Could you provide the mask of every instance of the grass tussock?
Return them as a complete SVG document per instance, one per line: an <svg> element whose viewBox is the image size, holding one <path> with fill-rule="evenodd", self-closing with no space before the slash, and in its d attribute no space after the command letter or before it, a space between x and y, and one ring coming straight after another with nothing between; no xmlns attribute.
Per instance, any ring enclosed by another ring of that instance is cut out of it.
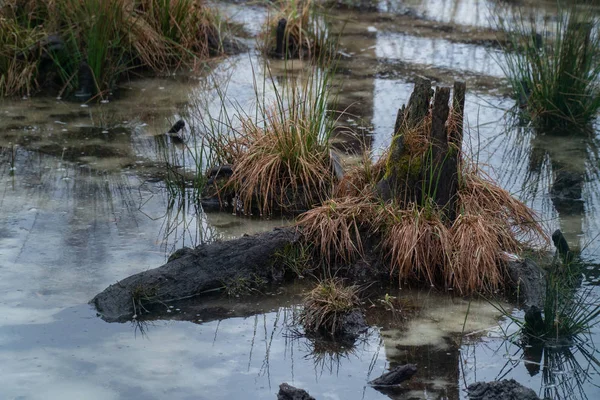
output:
<svg viewBox="0 0 600 400"><path fill-rule="evenodd" d="M37 86L36 77L38 69L38 64L39 52L34 49L36 43L43 39L44 35L43 31L38 28L25 28L20 26L13 20L5 19L0 17L0 96L14 95L21 93L26 94L31 93Z"/></svg>
<svg viewBox="0 0 600 400"><path fill-rule="evenodd" d="M516 252L517 248L505 226L497 224L493 221L489 221L482 215L463 214L459 216L450 229L453 249L451 262L445 270L445 281L448 287L456 288L461 293L469 293L477 291L483 291L489 293L494 293L501 287L505 277L501 255L505 251Z"/></svg>
<svg viewBox="0 0 600 400"><path fill-rule="evenodd" d="M210 117L204 122L207 140L218 163L232 165L233 174L223 189L236 195L237 211L248 215L255 213L268 217L274 213L299 213L323 203L331 194L337 179L334 172L335 161L332 151L330 140L336 126L337 121L330 107L335 108L336 98L331 89L332 70L324 71L314 67L305 75L290 77L281 83L271 76L265 77L261 88L255 81L256 99L255 108L249 111L236 106L234 115L223 111L216 118ZM272 91L268 98L263 91ZM227 101L222 93L222 100Z"/></svg>
<svg viewBox="0 0 600 400"><path fill-rule="evenodd" d="M536 214L527 206L513 196L506 190L497 185L490 177L479 169L466 165L462 175L462 186L458 193L461 213L471 215L482 215L492 224L506 227L506 233L501 237L505 238L502 244L506 251L516 252L522 244L533 246L541 244L540 240L545 244L548 239L544 229L538 222Z"/></svg>
<svg viewBox="0 0 600 400"><path fill-rule="evenodd" d="M544 353L550 348L565 349L577 344L589 342L592 328L600 323L600 306L596 295L590 287L581 287L582 265L580 260L571 260L565 263L557 262L546 271L544 300L541 309L537 306L532 306L528 308L523 319L517 318L509 311L500 306L495 305L506 317L514 322L520 329L516 334L520 336L523 344L529 347L538 346L546 347Z"/></svg>
<svg viewBox="0 0 600 400"><path fill-rule="evenodd" d="M0 83L1 95L29 94L43 86L58 86L59 93L79 90L83 84L90 86L91 95L101 94L113 88L120 77L135 70L148 70L159 73L185 66L193 66L197 61L222 52L225 25L218 15L199 0L65 0L61 1L43 0L7 0L0 7ZM82 68L91 78L91 84L79 81L82 75Z"/></svg>
<svg viewBox="0 0 600 400"><path fill-rule="evenodd" d="M292 0L290 1L276 1L272 3L274 11L270 15L266 23L265 28L261 35L261 42L259 46L264 54L286 59L303 58L325 60L329 59L334 47L332 40L329 36L324 16L317 2L313 0ZM285 28L279 33L280 37L278 42L278 30L282 30L282 22L285 21Z"/></svg>
<svg viewBox="0 0 600 400"><path fill-rule="evenodd" d="M438 214L429 210L411 204L409 209L404 210L394 209L394 207L387 207L386 211L391 217L393 222L389 223L384 236L382 244L387 253L387 257L390 261L390 274L397 273L402 281L426 282L432 284L439 282L440 266L448 265L450 260L450 253L452 249L449 231Z"/></svg>
<svg viewBox="0 0 600 400"><path fill-rule="evenodd" d="M334 198L368 196L372 194L378 182L384 177L385 173L387 155L383 155L374 161L372 154L368 152L364 152L361 162L347 169L341 181L336 184L334 191Z"/></svg>
<svg viewBox="0 0 600 400"><path fill-rule="evenodd" d="M304 302L304 308L300 316L300 321L307 332L325 332L333 336L340 331L343 316L359 307L360 303L359 293L360 289L356 286L346 286L342 280L334 278L322 281L306 295Z"/></svg>
<svg viewBox="0 0 600 400"><path fill-rule="evenodd" d="M519 100L521 111L534 125L543 130L555 130L572 132L572 128L583 130L588 127L600 109L600 88L598 84L600 77L600 36L597 31L600 26L597 14L587 7L572 6L560 10L557 18L550 21L540 22L523 14L515 23L508 24L499 18L498 26L509 39L511 49L507 49L502 65L505 73L511 84L515 97Z"/></svg>
<svg viewBox="0 0 600 400"><path fill-rule="evenodd" d="M348 197L337 200L333 199L326 202L321 206L313 208L299 217L298 223L302 228L303 235L307 238L311 238L313 244L321 257L327 262L351 262L362 256L364 252L362 237L366 228L370 228L370 223L375 215L375 207L373 203L357 197Z"/></svg>
<svg viewBox="0 0 600 400"><path fill-rule="evenodd" d="M333 180L328 144L319 138L318 128L312 125L312 116L306 115L305 110L294 108L281 114L275 105L266 110L266 119L259 124L251 119L242 120L242 130L248 143L247 149L239 155L235 163L235 171L231 181L237 187L236 191L246 210L250 210L255 204L263 215L269 215L275 206L292 211L317 204L324 200L324 195L332 188Z"/></svg>

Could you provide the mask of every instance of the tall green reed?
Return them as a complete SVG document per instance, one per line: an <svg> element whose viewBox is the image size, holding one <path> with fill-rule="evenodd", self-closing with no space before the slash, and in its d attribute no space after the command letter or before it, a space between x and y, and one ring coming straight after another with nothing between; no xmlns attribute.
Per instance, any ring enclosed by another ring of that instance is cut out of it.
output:
<svg viewBox="0 0 600 400"><path fill-rule="evenodd" d="M586 130L600 109L600 35L598 30L600 26L597 14L589 7L563 6L555 20L541 22L536 16L527 16L522 11L512 23L498 17L497 22L498 28L508 37L510 45L505 51L501 65L511 85L515 97L519 100L520 112L538 128L543 131L558 131L570 133Z"/></svg>

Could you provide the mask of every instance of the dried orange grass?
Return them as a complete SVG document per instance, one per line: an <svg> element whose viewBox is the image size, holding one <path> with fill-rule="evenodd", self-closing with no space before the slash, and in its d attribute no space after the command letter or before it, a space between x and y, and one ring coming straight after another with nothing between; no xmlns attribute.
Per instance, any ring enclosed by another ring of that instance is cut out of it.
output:
<svg viewBox="0 0 600 400"><path fill-rule="evenodd" d="M432 121L432 116L430 111L420 123L413 127L405 125L398 130L402 134L403 140L403 148L405 148L407 153L413 157L417 157L425 154L430 144L429 136L430 136Z"/></svg>
<svg viewBox="0 0 600 400"><path fill-rule="evenodd" d="M345 173L343 177L336 186L334 192L334 197L338 198L345 197L369 197L374 193L374 189L378 182L384 177L387 158L387 153L383 154L374 162L370 153L365 152L361 163L348 169Z"/></svg>
<svg viewBox="0 0 600 400"><path fill-rule="evenodd" d="M269 15L264 28L260 35L259 47L263 52L267 53L275 47L276 37L276 28L279 22L282 18L286 20L285 35L285 41L292 47L297 47L299 59L305 56L309 58L314 58L318 57L325 44L322 39L324 27L320 26L316 21L316 17L318 4L313 0L298 0L294 1L288 0L279 2L280 9Z"/></svg>
<svg viewBox="0 0 600 400"><path fill-rule="evenodd" d="M304 303L304 308L300 317L300 321L307 332L325 331L332 335L338 333L341 326L342 317L353 310L360 307L360 300L359 296L360 288L356 286L346 286L342 280L338 278L322 280L318 285L305 296Z"/></svg>
<svg viewBox="0 0 600 400"><path fill-rule="evenodd" d="M491 178L472 166L465 169L462 176L462 186L458 193L459 199L460 213L470 215L484 215L489 222L506 228L506 232L502 236L503 246L506 251L515 251L519 249L518 243L531 245L548 244L548 237L534 212L526 205L514 197L510 193L493 182Z"/></svg>
<svg viewBox="0 0 600 400"><path fill-rule="evenodd" d="M416 206L412 203L409 209L395 212L393 216L395 222L390 225L384 236L383 245L391 264L390 274L398 272L400 280L422 281L426 280L429 284L434 285L438 282L442 267L450 263L451 241L447 227L443 223L439 214ZM387 213L394 213L388 209Z"/></svg>
<svg viewBox="0 0 600 400"><path fill-rule="evenodd" d="M257 199L257 207L262 215L269 215L276 206L288 211L296 211L288 208L296 206L310 207L316 203L321 203L329 193L333 185L333 179L328 146L307 141L306 136L315 134L310 132L310 121L304 121L300 118L282 118L276 106L266 111L266 120L263 128L253 121L248 119L242 120L242 130L245 135L246 150L239 153L235 162L235 170L230 183L236 187L238 195L247 213Z"/></svg>
<svg viewBox="0 0 600 400"><path fill-rule="evenodd" d="M350 262L364 255L361 234L371 223L375 216L377 206L373 202L357 197L347 197L342 199L326 201L323 205L310 210L299 217L298 223L306 240L315 245L317 250L326 263L335 262Z"/></svg>
<svg viewBox="0 0 600 400"><path fill-rule="evenodd" d="M502 251L508 251L515 250L503 247L503 242L508 242L501 237L506 235L505 229L481 215L467 215L458 216L451 229L452 245L453 249L452 262L444 269L446 285L466 294L479 291L492 293L501 287L505 277L504 266L500 256Z"/></svg>

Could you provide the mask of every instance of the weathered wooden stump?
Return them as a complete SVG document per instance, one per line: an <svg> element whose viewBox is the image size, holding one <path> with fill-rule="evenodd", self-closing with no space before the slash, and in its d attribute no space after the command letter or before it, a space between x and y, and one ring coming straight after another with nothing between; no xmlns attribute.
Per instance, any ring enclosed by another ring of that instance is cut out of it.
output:
<svg viewBox="0 0 600 400"><path fill-rule="evenodd" d="M419 79L416 83L408 103L399 110L397 115L392 142L386 165L386 174L377 187L380 197L386 201L393 201L399 204L432 202L439 207L450 221L456 217L456 197L459 186L461 151L463 133L464 107L466 87L463 82L456 82L453 89L452 108L449 103L451 91L450 87L438 87L434 93L429 80ZM415 148L427 141L427 148L424 153Z"/></svg>

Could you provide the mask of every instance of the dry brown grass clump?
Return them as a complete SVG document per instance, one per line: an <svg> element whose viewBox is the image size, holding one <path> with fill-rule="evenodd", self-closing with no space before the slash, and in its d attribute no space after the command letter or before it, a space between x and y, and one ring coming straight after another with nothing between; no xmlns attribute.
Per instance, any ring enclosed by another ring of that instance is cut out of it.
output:
<svg viewBox="0 0 600 400"><path fill-rule="evenodd" d="M136 2L125 0L136 6L137 11L152 30L147 28L146 32L154 35L155 40L163 39L167 52L165 57L172 58L172 62L178 63L182 61L181 54L186 52L200 59L204 59L223 51L222 34L220 25L224 23L216 13L206 6L206 2L202 0L143 0Z"/></svg>
<svg viewBox="0 0 600 400"><path fill-rule="evenodd" d="M493 293L502 287L506 279L505 262L505 253L520 253L525 247L547 243L547 237L532 210L496 184L479 170L469 167L463 172L457 202L457 218L450 222L439 208L429 202L423 205L410 202L401 206L396 203L381 204L372 191L372 183L365 183L362 198L353 193L346 197L340 197L302 215L298 221L307 242L316 244L322 259L329 263L350 262L364 254L363 242L368 235L381 238L381 253L389 263L390 275L398 275L400 282L417 282L454 289L463 294L478 292ZM360 177L356 182L356 193L360 194L359 183L368 181Z"/></svg>
<svg viewBox="0 0 600 400"><path fill-rule="evenodd" d="M411 127L407 125L401 126L398 131L402 133L403 146L412 157L419 157L424 155L430 146L429 133L431 131L432 121L432 116L431 111L415 126Z"/></svg>
<svg viewBox="0 0 600 400"><path fill-rule="evenodd" d="M505 277L504 266L500 255L504 251L516 251L515 243L511 241L511 237L503 226L499 225L483 216L465 214L458 216L451 229L453 253L451 261L444 270L445 274L445 282L447 286L457 289L461 293L470 293L478 291L493 293L500 288Z"/></svg>
<svg viewBox="0 0 600 400"><path fill-rule="evenodd" d="M27 51L27 49L32 49L45 36L41 29L36 28L30 29L24 29L20 27L13 21L0 17L0 96L8 96L20 93L27 94L31 93L37 86L36 78L38 66L39 51Z"/></svg>
<svg viewBox="0 0 600 400"><path fill-rule="evenodd" d="M326 263L343 262L350 262L362 256L363 250L362 236L366 229L371 229L371 222L375 216L377 206L367 199L355 197L348 197L339 199L332 199L320 206L312 209L301 215L297 224L302 227L302 232L308 243L314 244L315 249Z"/></svg>
<svg viewBox="0 0 600 400"><path fill-rule="evenodd" d="M255 205L262 215L270 215L275 208L291 212L308 208L325 200L333 185L333 176L329 151L329 145L326 140L321 140L310 116L299 113L281 112L276 105L266 110L266 120L259 123L246 118L242 122L242 132L247 148L241 152L235 161L235 169L230 184L235 186L237 194L247 213Z"/></svg>
<svg viewBox="0 0 600 400"><path fill-rule="evenodd" d="M356 286L345 286L342 280L334 278L322 281L312 290L305 296L304 307L300 317L300 321L303 325L306 332L326 332L333 336L340 330L343 316L352 311L360 306L360 299L358 295L360 289Z"/></svg>
<svg viewBox="0 0 600 400"><path fill-rule="evenodd" d="M411 204L409 209L403 210L388 206L387 212L391 214L393 222L389 223L383 236L382 246L387 252L387 257L390 261L390 274L397 272L401 281L413 281L420 282L425 281L432 285L436 284L442 271L440 266L449 265L452 248L448 229L444 224L440 215L434 210L424 209Z"/></svg>
<svg viewBox="0 0 600 400"><path fill-rule="evenodd" d="M507 236L504 246L515 251L520 247L514 247L514 243L520 243L533 245L543 243L547 243L548 239L543 227L539 224L538 219L534 212L522 202L512 196L509 192L495 184L491 178L482 171L472 166L465 166L462 175L462 185L458 193L459 199L459 212L464 214L479 215L484 215L489 222L507 227Z"/></svg>
<svg viewBox="0 0 600 400"><path fill-rule="evenodd" d="M375 187L380 180L384 177L385 173L387 154L381 156L374 162L372 156L369 152L364 152L362 156L362 161L357 165L351 167L346 170L343 179L335 186L334 195L335 198L348 197L361 197L370 196L374 191Z"/></svg>
<svg viewBox="0 0 600 400"><path fill-rule="evenodd" d="M509 192L495 184L489 177L473 166L464 167L461 187L458 193L458 201L459 213L450 230L453 248L452 263L445 270L445 282L448 287L454 287L462 293L470 293L476 291L494 292L500 288L505 279L503 252L519 254L527 246L537 246L547 244L549 239L533 211L523 203L512 196Z"/></svg>

